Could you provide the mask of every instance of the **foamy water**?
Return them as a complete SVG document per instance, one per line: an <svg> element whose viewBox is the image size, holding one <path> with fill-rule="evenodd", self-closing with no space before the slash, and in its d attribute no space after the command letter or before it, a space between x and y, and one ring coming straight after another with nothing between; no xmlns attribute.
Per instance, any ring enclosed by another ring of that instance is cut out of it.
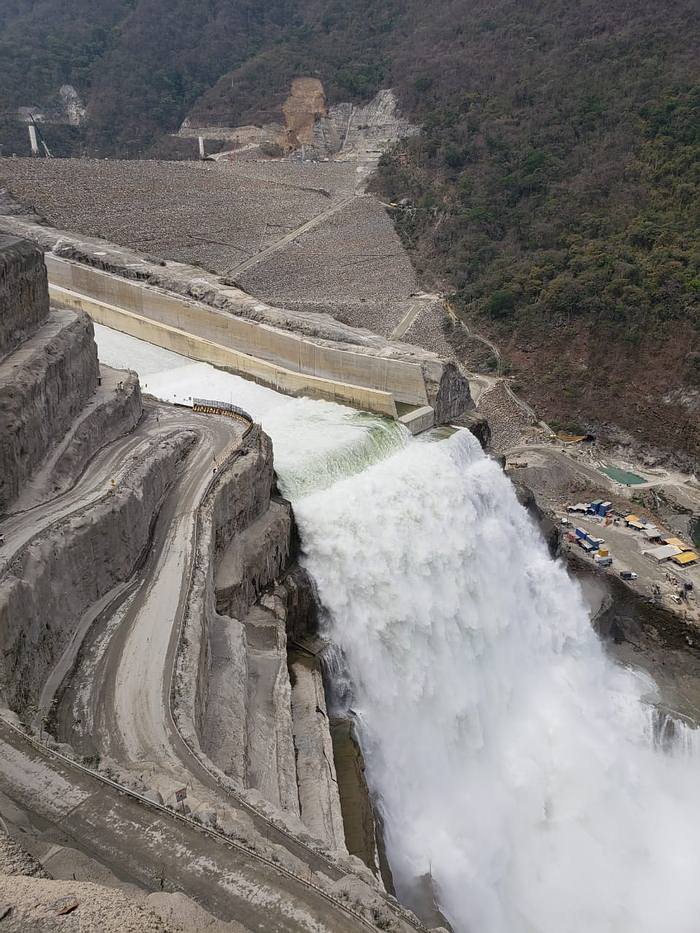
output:
<svg viewBox="0 0 700 933"><path fill-rule="evenodd" d="M646 676L619 667L607 658L589 622L579 588L551 558L507 480L466 431L434 444L408 438L400 428L328 403L289 399L203 365L151 356L141 361L147 391L170 400L173 392L231 400L258 416L274 442L277 469L294 504L307 564L327 613L327 629L347 668L371 790L383 814L387 850L399 895L410 903L418 879L431 877L437 903L458 933L696 933L700 928L700 751L697 732L679 724L659 729L653 707L655 687ZM101 357L110 365L130 365L113 337L98 333Z"/></svg>
<svg viewBox="0 0 700 933"><path fill-rule="evenodd" d="M383 813L389 859L400 896L410 901L416 879L431 876L438 904L457 931L480 933L661 933L690 933L700 928L700 810L698 734L680 725L665 753L655 739L652 681L609 661L591 627L579 588L550 556L506 478L465 431L438 444L411 443L399 453L359 474L294 504L308 565L329 614L330 636L343 653L353 685L352 705L358 720L369 782Z"/></svg>
<svg viewBox="0 0 700 933"><path fill-rule="evenodd" d="M369 463L387 456L405 444L408 433L403 426L389 419L371 416L348 407L321 400L287 397L265 387L223 371L102 326L94 325L100 360L107 366L132 369L139 374L142 391L164 401L191 406L193 396L234 403L248 412L273 439L275 464L283 493L292 500L310 489L327 486L347 475L364 469Z"/></svg>

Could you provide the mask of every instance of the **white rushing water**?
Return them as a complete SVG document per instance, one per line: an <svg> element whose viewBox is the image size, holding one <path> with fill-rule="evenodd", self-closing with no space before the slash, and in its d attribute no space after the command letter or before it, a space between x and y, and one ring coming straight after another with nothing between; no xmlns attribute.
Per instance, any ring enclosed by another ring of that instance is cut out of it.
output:
<svg viewBox="0 0 700 933"><path fill-rule="evenodd" d="M653 715L654 685L646 678L609 661L591 627L579 588L552 559L505 477L466 431L436 443L410 439L400 429L327 403L284 399L269 391L182 358L134 361L113 336L98 333L101 354L110 365L130 365L141 373L148 391L170 400L174 392L232 400L260 418L273 439L277 469L294 504L308 566L328 615L328 634L342 654L352 682L352 708L357 719L370 787L383 813L386 846L398 892L410 902L418 880L430 876L438 905L458 933L696 933L700 928L700 757L697 733L681 725L660 743Z"/></svg>
<svg viewBox="0 0 700 933"><path fill-rule="evenodd" d="M371 790L381 801L388 855L399 893L410 899L415 880L431 875L439 906L459 933L695 933L700 927L700 775L697 734L681 726L677 746L662 750L654 741L653 715L644 697L654 697L652 682L609 661L591 627L578 587L551 557L498 466L484 456L472 436L462 431L441 443L412 442L403 451L357 475L295 503L307 562L330 618L331 637L342 650L354 685L354 703Z"/></svg>
<svg viewBox="0 0 700 933"><path fill-rule="evenodd" d="M128 368L138 373L143 391L165 401L191 406L193 397L230 402L242 408L260 423L273 440L275 468L280 478L283 494L295 500L307 490L328 486L343 477L363 469L371 462L382 458L403 446L408 431L399 424L326 401L288 397L242 378L102 326L95 324L95 336L101 362L115 368Z"/></svg>

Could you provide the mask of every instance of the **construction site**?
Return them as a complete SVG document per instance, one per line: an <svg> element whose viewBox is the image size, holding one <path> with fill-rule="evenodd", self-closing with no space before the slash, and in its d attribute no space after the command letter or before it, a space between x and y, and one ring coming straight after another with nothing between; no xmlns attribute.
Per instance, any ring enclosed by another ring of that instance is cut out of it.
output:
<svg viewBox="0 0 700 933"><path fill-rule="evenodd" d="M0 555L0 616L4 658L2 736L3 866L32 878L30 902L11 896L17 929L43 915L78 910L82 929L209 929L217 915L233 922L216 929L355 929L383 917L398 929L422 925L395 905L367 866L347 855L319 669L304 657L287 662L288 631L301 643L314 626L307 579L294 562L292 511L275 491L271 443L241 408L199 398L183 410L142 399L137 376L100 366L89 317L50 305L43 255L24 240L2 238L3 301L2 426L2 551ZM234 734L216 719L234 703L240 712ZM247 671L231 695L231 651ZM308 774L308 790L296 784L300 773ZM353 894L330 890L340 880ZM73 882L64 904L62 879ZM225 681L215 673L227 657ZM206 617L220 622L207 633ZM144 901L143 889L161 892ZM43 413L58 401L50 420ZM295 745L306 751L296 762Z"/></svg>
<svg viewBox="0 0 700 933"><path fill-rule="evenodd" d="M429 448L467 428L501 465L558 555L593 594L590 613L613 657L658 675L664 699L690 723L700 719L697 652L700 647L699 478L622 459L586 437L560 437L520 398L494 344L463 326L443 295L424 293L385 207L365 187L383 146L411 129L383 91L353 129L348 108L298 124L305 148L269 156L289 138L268 128L231 128L224 153L211 161L171 162L36 158L0 158L0 659L0 921L7 900L10 929L201 931L401 931L451 928L429 870L412 886L395 885L382 828L384 813L368 783L353 711L335 712L345 673L332 645L299 532L311 497L416 443ZM182 126L182 137L214 138L205 128ZM499 546L525 531L512 519ZM481 355L490 365L473 368L466 360ZM486 459L471 437L469 457Z"/></svg>

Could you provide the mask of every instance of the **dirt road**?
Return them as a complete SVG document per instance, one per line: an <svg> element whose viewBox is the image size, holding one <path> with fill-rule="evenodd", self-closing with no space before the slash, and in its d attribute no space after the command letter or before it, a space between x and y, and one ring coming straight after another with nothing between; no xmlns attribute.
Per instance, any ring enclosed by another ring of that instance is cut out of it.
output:
<svg viewBox="0 0 700 933"><path fill-rule="evenodd" d="M174 726L169 702L174 653L177 649L179 623L188 598L196 514L215 467L241 441L243 428L234 421L195 414L185 409L150 404L138 428L99 453L73 488L41 506L11 515L4 522L6 541L0 575L13 555L49 526L103 497L159 439L187 429L199 438L164 500L153 527L148 555L132 578L114 588L79 623L80 636L59 661L43 692L41 706L48 708L58 690L54 725L58 738L70 742L77 752L112 762L121 774L129 773L156 798L173 803L176 788L187 787L188 803L203 818L216 813L217 824L246 840L245 845L177 819L170 812L104 784L104 778L35 746L0 719L0 791L43 826L47 822L76 847L101 862L120 877L157 891L162 877L222 918L235 919L249 929L335 931L371 928L360 916L310 882L313 872L322 872L331 882L344 878L345 871L272 822L228 789L194 757ZM275 860L255 852L249 841L256 838L264 844L257 852L287 851Z"/></svg>
<svg viewBox="0 0 700 933"><path fill-rule="evenodd" d="M186 468L166 498L155 521L147 559L130 580L116 588L96 607L92 607L82 627L86 636L71 658L62 662L62 674L73 668L59 691L53 722L57 737L86 756L107 759L130 773L167 803L175 803L175 791L187 786L189 807L218 815L220 823L232 825L240 834L256 833L274 844L280 844L305 865L338 879L342 873L331 863L277 827L223 789L216 777L203 768L179 735L172 719L169 701L173 664L180 622L187 600L196 512L212 473L214 462L220 463L241 438L242 430L235 422L164 407L159 410L159 429L170 432L174 417L180 429L198 430L201 439L187 459ZM42 698L41 708L49 708L62 677L50 677ZM152 429L152 424L141 429L147 435Z"/></svg>
<svg viewBox="0 0 700 933"><path fill-rule="evenodd" d="M148 890L183 890L219 918L236 920L247 929L291 933L301 930L347 933L372 928L324 897L323 893L217 836L98 780L88 773L55 756L33 747L18 733L0 720L0 791L29 816L32 826L51 833L60 844L77 847L110 869L118 877Z"/></svg>

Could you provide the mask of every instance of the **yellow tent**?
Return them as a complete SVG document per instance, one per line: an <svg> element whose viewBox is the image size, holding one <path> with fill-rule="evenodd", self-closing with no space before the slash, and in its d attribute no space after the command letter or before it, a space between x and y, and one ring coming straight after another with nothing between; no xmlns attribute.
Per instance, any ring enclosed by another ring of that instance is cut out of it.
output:
<svg viewBox="0 0 700 933"><path fill-rule="evenodd" d="M672 560L679 565L684 566L694 563L698 560L698 555L694 552L687 550L672 557Z"/></svg>

